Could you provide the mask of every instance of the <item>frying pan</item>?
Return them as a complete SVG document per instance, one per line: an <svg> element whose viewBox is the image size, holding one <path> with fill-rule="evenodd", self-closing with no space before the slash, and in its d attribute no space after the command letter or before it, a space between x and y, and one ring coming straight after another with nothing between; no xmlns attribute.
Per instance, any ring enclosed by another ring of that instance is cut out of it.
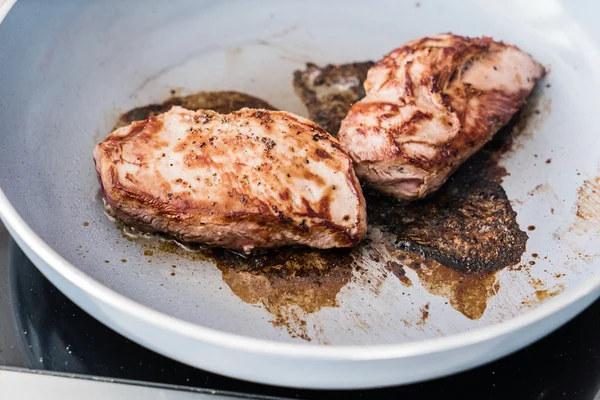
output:
<svg viewBox="0 0 600 400"><path fill-rule="evenodd" d="M151 349L185 363L232 377L271 384L315 388L356 388L407 383L455 373L503 356L536 340L566 322L598 297L600 284L599 202L600 118L597 107L600 30L591 17L599 12L597 3L560 1L448 2L440 0L363 2L279 1L115 1L94 2L19 0L0 25L0 187L0 215L12 235L39 269L73 301L112 329ZM551 70L531 101L537 112L521 124L512 150L501 157L500 163L508 172L502 185L516 215L516 221L529 238L520 262L495 274L486 290L482 313L468 314L457 305L452 288L434 287L417 269L403 268L407 282L384 270L384 261L365 261L360 269L349 265L349 273L312 308L301 304L301 294L314 295L316 288L278 289L267 276L246 275L182 253L128 239L105 214L100 201L91 153L94 146L109 132L122 112L142 105L165 100L172 89L182 95L202 90L235 90L255 95L279 108L308 115L292 88L292 73L309 61L320 65L377 59L410 39L446 31L475 36L486 35L515 44L533 55ZM3 16L15 2L8 0L0 7Z"/></svg>

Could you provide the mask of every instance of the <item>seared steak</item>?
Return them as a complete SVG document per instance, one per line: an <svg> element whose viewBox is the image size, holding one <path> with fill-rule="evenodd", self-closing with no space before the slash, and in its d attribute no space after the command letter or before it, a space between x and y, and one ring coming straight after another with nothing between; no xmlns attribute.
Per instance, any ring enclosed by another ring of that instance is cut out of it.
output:
<svg viewBox="0 0 600 400"><path fill-rule="evenodd" d="M413 41L389 53L369 70L365 83L366 97L354 104L340 126L339 139L354 161L357 175L377 189L403 199L411 200L423 197L439 188L457 167L478 150L499 130L524 103L536 83L544 74L544 68L530 56L514 46L494 41L490 38L470 38L447 34Z"/></svg>
<svg viewBox="0 0 600 400"><path fill-rule="evenodd" d="M295 244L321 248L356 246L366 232L365 202L350 159L336 140L311 121L286 112L246 109L229 114L221 114L207 110L192 111L176 106L169 111L117 129L94 149L94 158L104 197L116 216L126 224L147 232L165 232L181 240L249 251L253 248L264 248Z"/></svg>

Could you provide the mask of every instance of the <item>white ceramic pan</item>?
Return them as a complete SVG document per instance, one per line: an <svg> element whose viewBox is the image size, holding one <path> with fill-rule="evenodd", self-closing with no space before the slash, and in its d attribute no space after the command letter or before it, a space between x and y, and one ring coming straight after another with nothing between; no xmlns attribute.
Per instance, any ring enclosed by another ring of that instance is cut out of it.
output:
<svg viewBox="0 0 600 400"><path fill-rule="evenodd" d="M600 145L598 99L600 91L600 29L594 18L600 11L598 3L551 0L459 1L428 0L394 1L121 1L19 0L0 26L0 216L16 240L44 275L83 309L119 333L155 351L194 366L233 377L270 384L317 388L356 388L408 383L454 373L499 358L540 338L577 314L598 297L600 285ZM282 109L308 115L292 86L292 73L308 62L320 64L373 60L413 38L449 31L472 36L486 35L519 45L551 70L528 107L538 110L517 124L513 148L499 159L508 172L502 183L521 230L529 236L519 263L489 275L466 278L443 269L411 268L390 264L390 254L354 258L318 283L243 272L138 240L128 241L102 211L92 157L92 147L110 131L118 116L131 108L165 100L173 89L182 95L202 90L237 90L257 96ZM0 9L4 15L14 2L9 0Z"/></svg>

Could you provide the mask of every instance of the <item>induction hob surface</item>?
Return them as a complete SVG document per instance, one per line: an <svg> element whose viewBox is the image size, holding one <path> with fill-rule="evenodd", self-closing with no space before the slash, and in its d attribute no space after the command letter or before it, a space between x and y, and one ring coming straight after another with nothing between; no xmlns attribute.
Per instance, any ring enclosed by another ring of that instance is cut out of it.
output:
<svg viewBox="0 0 600 400"><path fill-rule="evenodd" d="M88 315L65 297L35 268L9 236L0 223L0 366L4 366L85 375L218 390L263 396L276 396L292 398L330 398L339 396L346 399L358 398L487 399L599 399L600 380L600 300L568 324L539 342L506 358L476 369L453 376L422 383L392 388L339 392L288 389L243 382L196 369L166 358L142 347L117 334Z"/></svg>

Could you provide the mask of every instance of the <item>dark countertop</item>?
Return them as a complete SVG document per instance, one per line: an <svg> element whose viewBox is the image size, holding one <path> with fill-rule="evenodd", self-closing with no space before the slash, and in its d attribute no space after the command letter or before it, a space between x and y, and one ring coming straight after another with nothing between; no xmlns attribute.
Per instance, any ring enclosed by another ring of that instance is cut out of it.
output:
<svg viewBox="0 0 600 400"><path fill-rule="evenodd" d="M428 382L393 388L340 392L286 389L243 382L192 368L161 356L130 341L110 330L89 316L66 298L42 276L7 235L4 227L0 224L0 365L127 379L283 397L325 399L339 396L346 399L360 398L481 399L600 399L600 300L568 324L547 337L523 350L496 362L461 374Z"/></svg>

